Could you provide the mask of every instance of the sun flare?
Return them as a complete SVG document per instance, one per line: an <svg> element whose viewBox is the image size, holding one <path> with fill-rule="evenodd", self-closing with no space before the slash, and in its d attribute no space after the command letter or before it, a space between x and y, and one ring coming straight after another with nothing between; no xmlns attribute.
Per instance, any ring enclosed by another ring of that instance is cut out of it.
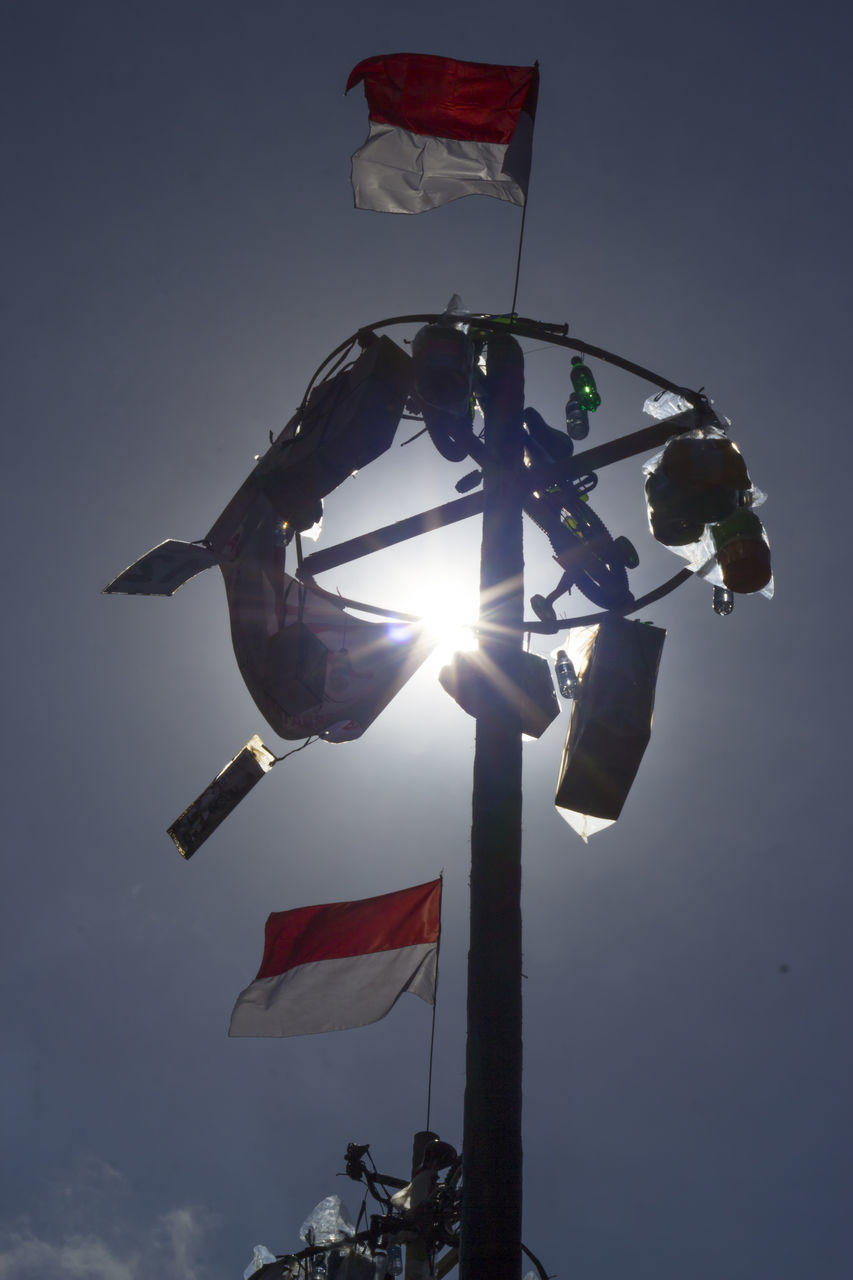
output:
<svg viewBox="0 0 853 1280"><path fill-rule="evenodd" d="M429 664L437 669L449 661L454 652L475 649L477 645L475 629L477 614L477 595L447 587L443 589L439 588L422 604L421 611L424 629L434 641L435 647Z"/></svg>

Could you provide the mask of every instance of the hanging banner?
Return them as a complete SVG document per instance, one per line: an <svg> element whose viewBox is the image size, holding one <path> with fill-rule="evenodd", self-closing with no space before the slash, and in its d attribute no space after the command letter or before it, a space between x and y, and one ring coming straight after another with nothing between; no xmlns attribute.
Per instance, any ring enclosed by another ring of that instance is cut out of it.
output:
<svg viewBox="0 0 853 1280"><path fill-rule="evenodd" d="M332 597L315 586L302 584L284 572L284 550L281 544L280 522L267 500L260 496L239 534L239 555L221 563L227 595L234 651L244 682L265 719L280 737L294 741L316 735L331 743L358 739L434 648L434 642L417 626L386 622L371 622L354 618Z"/></svg>
<svg viewBox="0 0 853 1280"><path fill-rule="evenodd" d="M169 538L146 553L121 573L104 589L104 593L113 593L170 596L187 581L218 562L215 553L205 546Z"/></svg>

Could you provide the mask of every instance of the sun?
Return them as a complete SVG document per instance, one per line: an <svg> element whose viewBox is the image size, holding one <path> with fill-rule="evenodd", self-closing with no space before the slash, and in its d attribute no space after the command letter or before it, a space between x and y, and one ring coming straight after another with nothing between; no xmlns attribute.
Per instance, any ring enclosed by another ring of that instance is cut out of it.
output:
<svg viewBox="0 0 853 1280"><path fill-rule="evenodd" d="M436 644L427 666L437 670L448 662L454 652L476 649L477 645L475 629L478 609L477 593L458 584L442 583L428 589L418 602L424 631Z"/></svg>

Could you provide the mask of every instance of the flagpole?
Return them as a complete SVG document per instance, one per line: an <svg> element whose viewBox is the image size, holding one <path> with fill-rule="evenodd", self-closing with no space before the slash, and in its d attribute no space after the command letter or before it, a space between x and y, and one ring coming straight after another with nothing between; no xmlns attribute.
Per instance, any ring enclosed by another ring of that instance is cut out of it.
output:
<svg viewBox="0 0 853 1280"><path fill-rule="evenodd" d="M523 242L530 185L530 172L528 169L527 181L524 192L524 200L523 204L517 256L515 277L512 301L510 312L511 316L515 314L519 282ZM534 65L536 87L535 92L538 97L538 76L539 62L537 58ZM531 152L531 168L532 166L532 150Z"/></svg>
<svg viewBox="0 0 853 1280"><path fill-rule="evenodd" d="M522 207L523 211L522 213L517 255L516 268L512 301L510 312L511 316L515 313L519 282L522 251L527 207L527 195L525 195L525 200Z"/></svg>
<svg viewBox="0 0 853 1280"><path fill-rule="evenodd" d="M435 971L435 982L433 996L433 1003L429 1052L429 1059L427 1089L426 1121L425 1130L430 1131L431 1100L433 1065L435 1036L437 1005L437 996L439 973L441 934L441 918L439 914L439 921L438 936L436 944ZM443 881L444 867L440 876L442 897L443 899Z"/></svg>
<svg viewBox="0 0 853 1280"><path fill-rule="evenodd" d="M521 794L522 738L518 715L497 696L477 716L472 803L470 937L468 972L468 1026L463 1131L463 1193L460 1238L460 1280L519 1280L521 1268L522 1157L521 1144ZM522 465L524 388L522 351L511 334L494 334L488 340L484 399L483 530L481 557L479 647L497 691L508 683L518 685L522 652L523 586L522 511L518 475Z"/></svg>

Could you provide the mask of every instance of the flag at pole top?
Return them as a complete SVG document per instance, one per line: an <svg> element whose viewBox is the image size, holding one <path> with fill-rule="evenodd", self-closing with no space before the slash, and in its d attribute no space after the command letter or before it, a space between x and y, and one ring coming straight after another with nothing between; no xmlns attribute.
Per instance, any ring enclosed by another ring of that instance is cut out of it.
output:
<svg viewBox="0 0 853 1280"><path fill-rule="evenodd" d="M539 75L538 68L465 62L424 54L392 54L365 59L351 71L345 92L363 81L369 114L369 135L363 146L352 156L352 182L356 208L393 213L418 213L469 195L488 195L520 206L526 203Z"/></svg>
<svg viewBox="0 0 853 1280"><path fill-rule="evenodd" d="M435 1004L442 880L432 882L368 899L299 908L270 914L266 924L263 961L255 980L239 995L232 1014L229 1035L270 1037L303 1035L359 1027L383 1018L406 990L430 1004Z"/></svg>

